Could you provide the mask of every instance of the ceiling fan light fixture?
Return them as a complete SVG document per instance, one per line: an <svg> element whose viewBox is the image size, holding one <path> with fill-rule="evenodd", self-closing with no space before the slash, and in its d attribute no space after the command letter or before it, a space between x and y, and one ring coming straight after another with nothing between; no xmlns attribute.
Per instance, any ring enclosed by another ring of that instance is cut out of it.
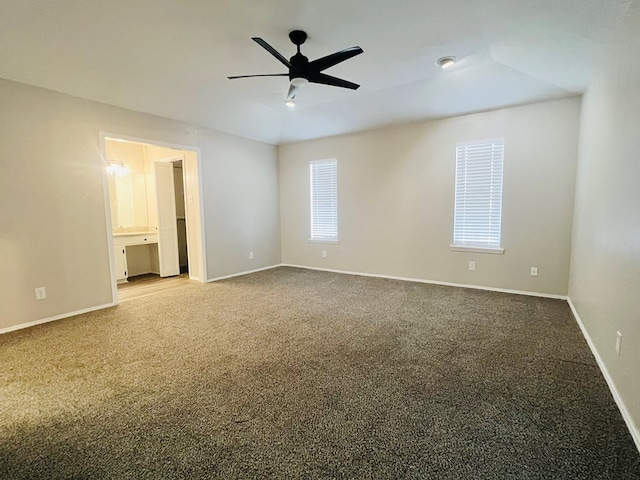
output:
<svg viewBox="0 0 640 480"><path fill-rule="evenodd" d="M303 77L296 77L292 79L291 80L291 85L292 85L297 88L302 87L308 84L309 80Z"/></svg>
<svg viewBox="0 0 640 480"><path fill-rule="evenodd" d="M322 73L325 70L364 52L360 47L356 46L344 49L326 56L310 61L300 52L300 46L307 40L307 34L301 30L295 30L289 33L290 40L296 45L297 53L289 60L260 37L252 37L252 40L262 47L288 69L288 73L263 74L232 76L226 78L235 79L257 77L270 77L287 76L290 80L289 89L285 103L290 108L295 106L294 99L298 88L303 87L310 83L314 83L355 90L359 88L358 84Z"/></svg>
<svg viewBox="0 0 640 480"><path fill-rule="evenodd" d="M440 58L434 63L443 69L445 69L449 68L455 64L457 60L455 56L445 56Z"/></svg>

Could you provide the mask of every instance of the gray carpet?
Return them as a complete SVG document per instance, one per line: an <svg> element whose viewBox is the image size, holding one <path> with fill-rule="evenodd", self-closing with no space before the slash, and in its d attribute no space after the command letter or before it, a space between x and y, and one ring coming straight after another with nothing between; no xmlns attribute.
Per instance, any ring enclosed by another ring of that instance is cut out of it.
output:
<svg viewBox="0 0 640 480"><path fill-rule="evenodd" d="M211 284L192 285L104 310L0 336L0 479L77 478L351 478L508 479L640 479L640 456L566 302L546 299L287 268L280 268Z"/></svg>

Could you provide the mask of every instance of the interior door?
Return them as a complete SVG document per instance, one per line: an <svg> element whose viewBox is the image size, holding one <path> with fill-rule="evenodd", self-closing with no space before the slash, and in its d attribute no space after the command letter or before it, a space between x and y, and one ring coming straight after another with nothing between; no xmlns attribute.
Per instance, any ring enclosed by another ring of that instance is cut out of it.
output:
<svg viewBox="0 0 640 480"><path fill-rule="evenodd" d="M178 241L176 215L173 164L169 162L154 162L157 204L158 230L158 247L160 276L164 277L180 275Z"/></svg>

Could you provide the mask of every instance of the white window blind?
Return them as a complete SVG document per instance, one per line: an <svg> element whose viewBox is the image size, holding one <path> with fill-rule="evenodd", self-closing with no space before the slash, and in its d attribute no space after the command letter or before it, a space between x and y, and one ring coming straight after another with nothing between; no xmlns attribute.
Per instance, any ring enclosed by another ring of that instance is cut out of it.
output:
<svg viewBox="0 0 640 480"><path fill-rule="evenodd" d="M454 217L454 230L453 247L461 247L496 249L500 249L501 237L502 191L503 179L504 139L473 143L458 144L456 150L455 212Z"/></svg>
<svg viewBox="0 0 640 480"><path fill-rule="evenodd" d="M326 241L338 241L338 222L337 199L337 159L323 160L310 162L311 206L311 240Z"/></svg>

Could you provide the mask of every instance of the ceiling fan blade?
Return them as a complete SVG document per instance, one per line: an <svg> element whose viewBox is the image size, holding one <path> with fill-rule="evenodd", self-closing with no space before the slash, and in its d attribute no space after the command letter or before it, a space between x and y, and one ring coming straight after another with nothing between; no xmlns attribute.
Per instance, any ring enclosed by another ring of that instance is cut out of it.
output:
<svg viewBox="0 0 640 480"><path fill-rule="evenodd" d="M322 84L339 87L353 89L353 90L358 89L360 85L335 77L321 73L310 75L309 82L314 83Z"/></svg>
<svg viewBox="0 0 640 480"><path fill-rule="evenodd" d="M297 92L297 87L292 84L290 84L286 100L294 100Z"/></svg>
<svg viewBox="0 0 640 480"><path fill-rule="evenodd" d="M290 69L294 68L289 61L281 54L265 41L258 37L252 37L251 39L257 43L270 53L282 63Z"/></svg>
<svg viewBox="0 0 640 480"><path fill-rule="evenodd" d="M358 46L354 46L321 58L320 58L309 63L309 68L316 72L320 72L339 63L362 53L364 51Z"/></svg>
<svg viewBox="0 0 640 480"><path fill-rule="evenodd" d="M285 76L289 76L289 74L285 73L281 74L264 74L250 75L230 76L226 78L231 79L246 78L257 77L266 77Z"/></svg>

